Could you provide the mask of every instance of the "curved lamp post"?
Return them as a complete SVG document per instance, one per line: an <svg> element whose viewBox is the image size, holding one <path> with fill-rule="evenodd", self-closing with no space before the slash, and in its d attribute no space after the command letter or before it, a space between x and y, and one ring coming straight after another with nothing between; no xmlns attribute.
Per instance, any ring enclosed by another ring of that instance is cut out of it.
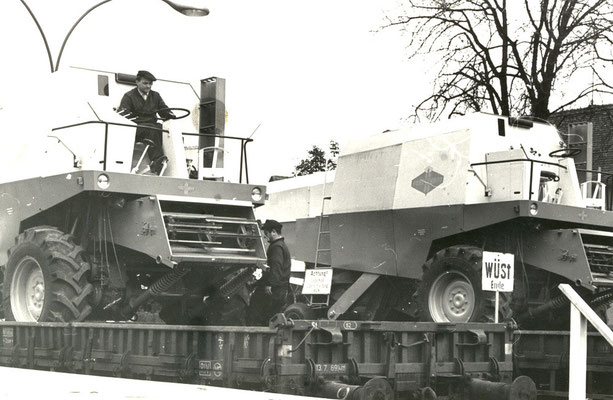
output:
<svg viewBox="0 0 613 400"><path fill-rule="evenodd" d="M90 12L104 4L113 0L104 0L98 3L86 11L72 26L65 37L57 57L56 63L54 68L51 52L44 32L38 21L29 7L24 0L20 0L31 16L35 23L43 39L47 53L52 73L57 71L59 68L60 60L67 42L72 33L76 27ZM210 11L206 8L199 8L181 5L169 0L160 0L167 4L176 11L184 15L194 17L203 16L207 16Z"/></svg>

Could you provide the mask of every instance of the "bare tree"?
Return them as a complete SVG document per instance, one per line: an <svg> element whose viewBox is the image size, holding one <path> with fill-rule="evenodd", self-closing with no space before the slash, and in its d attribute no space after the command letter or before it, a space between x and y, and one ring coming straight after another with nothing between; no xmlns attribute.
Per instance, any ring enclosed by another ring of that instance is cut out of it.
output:
<svg viewBox="0 0 613 400"><path fill-rule="evenodd" d="M424 116L429 119L437 119L445 115L463 114L469 111L486 111L504 115L526 115L546 119L552 113L596 93L613 93L611 82L607 82L603 72L605 66L613 62L611 49L613 42L613 2L606 0L410 0L400 7L404 14L394 17L388 16L384 28L399 27L410 35L408 47L410 57L427 55L439 58L440 69L434 83L434 92L415 107L414 118ZM563 99L551 110L552 95Z"/></svg>

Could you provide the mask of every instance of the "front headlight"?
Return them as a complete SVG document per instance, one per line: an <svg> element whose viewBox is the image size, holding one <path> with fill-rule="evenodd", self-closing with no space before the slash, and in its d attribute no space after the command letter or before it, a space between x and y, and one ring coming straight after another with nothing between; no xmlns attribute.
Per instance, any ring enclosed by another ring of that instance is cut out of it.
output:
<svg viewBox="0 0 613 400"><path fill-rule="evenodd" d="M533 216L537 215L538 211L538 205L535 203L531 203L530 205L530 209L529 211L532 216Z"/></svg>
<svg viewBox="0 0 613 400"><path fill-rule="evenodd" d="M258 187L254 187L252 190L251 194L252 200L258 202L262 200L262 192L260 188Z"/></svg>
<svg viewBox="0 0 613 400"><path fill-rule="evenodd" d="M97 183L98 187L101 189L107 189L110 185L110 180L107 174L101 174L98 176Z"/></svg>

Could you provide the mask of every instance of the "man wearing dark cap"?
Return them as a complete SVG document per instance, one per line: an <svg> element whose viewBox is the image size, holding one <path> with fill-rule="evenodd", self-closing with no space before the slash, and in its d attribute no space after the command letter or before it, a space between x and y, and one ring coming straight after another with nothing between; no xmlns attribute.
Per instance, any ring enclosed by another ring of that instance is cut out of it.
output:
<svg viewBox="0 0 613 400"><path fill-rule="evenodd" d="M157 80L153 74L144 70L140 70L136 76L136 88L129 91L124 94L117 112L139 125L136 131L136 142L142 142L146 139L152 142L147 152L151 162L151 170L156 174L160 172L163 163L165 159L162 148L162 126L158 121L158 113L162 120L174 119L175 115L170 110L162 110L168 108L161 96L158 92L151 90L153 82ZM150 126L157 129L150 129L145 127Z"/></svg>
<svg viewBox="0 0 613 400"><path fill-rule="evenodd" d="M248 323L251 325L267 325L270 318L277 313L282 312L288 295L290 271L291 267L291 256L288 248L281 233L282 229L282 225L275 220L268 220L260 227L263 233L269 242L269 246L267 250L267 263L269 268L258 282L258 285L250 300L250 307L248 315Z"/></svg>

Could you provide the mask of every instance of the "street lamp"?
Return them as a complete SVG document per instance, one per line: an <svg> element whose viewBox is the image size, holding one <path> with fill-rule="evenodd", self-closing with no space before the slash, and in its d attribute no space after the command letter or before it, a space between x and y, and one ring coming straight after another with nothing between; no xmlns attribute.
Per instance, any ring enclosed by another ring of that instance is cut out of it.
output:
<svg viewBox="0 0 613 400"><path fill-rule="evenodd" d="M197 17L202 16L206 16L209 14L209 10L206 8L199 8L186 6L177 4L169 0L161 0L177 11L187 16Z"/></svg>
<svg viewBox="0 0 613 400"><path fill-rule="evenodd" d="M104 0L98 3L89 9L74 23L64 39L57 57L56 63L54 68L51 52L45 35L37 19L29 7L24 0L20 0L31 16L35 23L43 39L47 53L52 73L57 71L59 68L60 61L66 44L69 38L76 27L90 12L104 4L113 0ZM184 15L193 17L206 16L210 13L207 8L199 8L177 4L170 0L161 0L176 11Z"/></svg>

